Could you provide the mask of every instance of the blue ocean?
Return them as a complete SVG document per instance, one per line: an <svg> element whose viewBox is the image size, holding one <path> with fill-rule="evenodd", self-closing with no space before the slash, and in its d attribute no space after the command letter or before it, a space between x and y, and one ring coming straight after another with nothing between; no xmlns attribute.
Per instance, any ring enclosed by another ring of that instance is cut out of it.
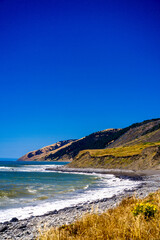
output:
<svg viewBox="0 0 160 240"><path fill-rule="evenodd" d="M113 175L69 173L64 173L48 171L45 168L55 168L59 165L64 165L68 163L52 162L20 162L15 159L0 159L0 222L8 221L15 217L19 219L24 219L28 217L42 215L48 212L60 209L98 200L104 198L109 198L116 194L122 193L124 190L134 188L140 183L127 179L122 179L118 178Z"/></svg>

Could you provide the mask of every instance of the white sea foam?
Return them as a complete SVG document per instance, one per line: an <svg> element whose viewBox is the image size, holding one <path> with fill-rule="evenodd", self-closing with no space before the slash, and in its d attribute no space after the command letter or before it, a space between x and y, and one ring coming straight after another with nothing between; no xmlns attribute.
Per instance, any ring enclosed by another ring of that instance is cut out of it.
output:
<svg viewBox="0 0 160 240"><path fill-rule="evenodd" d="M35 194L37 191L38 190L31 188L33 187L28 187L26 188L29 193L31 193Z"/></svg>
<svg viewBox="0 0 160 240"><path fill-rule="evenodd" d="M46 169L47 168L55 168L56 170L57 166L58 165L53 165L53 164L51 165L24 165L21 167L8 167L2 166L0 167L0 171L8 171L23 172L46 172ZM51 172L49 171L47 171L47 172Z"/></svg>
<svg viewBox="0 0 160 240"><path fill-rule="evenodd" d="M11 220L13 217L17 217L19 219L23 219L27 218L31 216L35 216L42 215L48 212L62 209L66 207L70 207L85 203L86 202L91 202L99 200L105 198L110 198L114 195L120 194L121 193L125 190L133 189L134 188L140 184L140 182L138 181L134 181L127 179L122 179L118 178L113 175L110 175L96 174L98 178L100 178L98 182L99 183L95 188L91 189L90 186L86 185L86 189L84 189L82 193L78 193L64 199L66 200L56 200L52 202L46 200L46 201L42 203L40 203L36 204L38 205L15 208L1 210L0 218L0 222L7 221Z"/></svg>
<svg viewBox="0 0 160 240"><path fill-rule="evenodd" d="M87 189L89 186L90 185L86 185L83 189Z"/></svg>
<svg viewBox="0 0 160 240"><path fill-rule="evenodd" d="M13 169L10 167L0 166L0 171L7 171Z"/></svg>

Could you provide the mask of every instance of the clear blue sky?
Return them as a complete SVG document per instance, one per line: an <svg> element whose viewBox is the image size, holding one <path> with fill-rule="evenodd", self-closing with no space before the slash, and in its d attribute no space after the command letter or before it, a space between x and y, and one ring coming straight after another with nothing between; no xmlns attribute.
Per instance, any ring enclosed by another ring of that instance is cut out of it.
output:
<svg viewBox="0 0 160 240"><path fill-rule="evenodd" d="M160 2L156 0L121 0L117 1L113 0L71 0L31 0L0 0L0 7L0 138L0 157L19 157L27 152L55 142L59 140L82 137L96 131L108 128L118 128L147 119L160 117Z"/></svg>

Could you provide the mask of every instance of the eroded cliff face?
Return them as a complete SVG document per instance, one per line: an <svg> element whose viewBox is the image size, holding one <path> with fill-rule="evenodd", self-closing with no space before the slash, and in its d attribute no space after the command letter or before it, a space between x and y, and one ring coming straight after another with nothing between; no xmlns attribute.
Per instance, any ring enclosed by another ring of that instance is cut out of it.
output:
<svg viewBox="0 0 160 240"><path fill-rule="evenodd" d="M40 149L35 151L30 152L20 158L19 160L24 161L74 161L80 152L89 149L89 150L96 149L113 149L119 147L136 146L134 145L149 143L147 142L154 143L160 141L160 119L152 119L154 120L149 120L134 124L128 127L121 129L108 129L101 131L93 133L87 136L77 140L71 140L61 141L49 146ZM120 161L119 160L118 156L114 156L114 161L112 161L111 166L114 167L116 161ZM131 157L124 155L125 161L132 162ZM98 156L94 157L94 161L98 161ZM128 165L124 161L123 166ZM102 156L99 156L102 163ZM87 159L88 155L85 155L85 159ZM86 164L87 163L83 162L85 168ZM109 161L108 163L107 163L109 168ZM93 164L96 166L96 163ZM103 164L100 165L103 167ZM144 145L142 148L144 149ZM121 163L123 162L121 159Z"/></svg>
<svg viewBox="0 0 160 240"><path fill-rule="evenodd" d="M160 119L154 119L156 120L151 120L136 124L131 125L131 126L124 129L120 130L118 134L120 135L117 139L113 140L109 143L105 149L88 150L82 151L74 158L72 163L69 164L69 167L74 167L81 168L85 167L98 168L106 168L110 169L114 168L127 169L137 170L142 169L160 169Z"/></svg>
<svg viewBox="0 0 160 240"><path fill-rule="evenodd" d="M83 153L76 156L70 164L68 164L68 167L75 168L95 168L116 169L120 169L141 170L150 170L148 169L160 170L160 144L153 146L147 147L143 150L142 150L140 154L134 154L119 156L112 155L112 153L101 156L97 156L88 150L87 151L83 151Z"/></svg>

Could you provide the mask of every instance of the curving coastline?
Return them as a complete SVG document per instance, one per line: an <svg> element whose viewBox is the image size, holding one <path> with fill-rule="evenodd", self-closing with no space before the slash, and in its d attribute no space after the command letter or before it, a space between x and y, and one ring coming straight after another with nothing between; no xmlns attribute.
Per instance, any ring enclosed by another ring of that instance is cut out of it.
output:
<svg viewBox="0 0 160 240"><path fill-rule="evenodd" d="M61 172L79 173L85 173L108 174L112 174L118 177L123 176L129 177L133 177L134 179L139 178L140 180L143 176L160 175L160 170L132 170L126 169L113 169L95 168L71 168L66 165L64 166L57 166L54 168L46 168L46 171L57 171Z"/></svg>
<svg viewBox="0 0 160 240"><path fill-rule="evenodd" d="M132 178L132 180L140 181L141 184L135 189L125 191L121 194L115 195L110 198L105 198L95 202L90 203L86 203L72 207L66 208L56 211L50 212L42 216L31 217L27 219L23 220L19 220L14 218L9 222L0 223L0 234L2 240L9 239L16 239L21 240L19 239L28 240L35 239L40 229L47 227L56 226L60 226L64 224L73 222L77 218L81 217L86 211L92 211L94 207L96 209L98 208L99 212L102 212L109 208L113 207L121 201L124 197L135 194L140 197L144 197L150 193L157 190L160 186L160 176L159 171L137 171L139 172L125 170L121 171L120 169L113 170L95 169L77 169L77 172L90 173L113 174L121 178L121 177ZM51 170L56 171L60 171L67 172L69 171L76 172L76 169L70 169L70 170L66 167L58 167Z"/></svg>

